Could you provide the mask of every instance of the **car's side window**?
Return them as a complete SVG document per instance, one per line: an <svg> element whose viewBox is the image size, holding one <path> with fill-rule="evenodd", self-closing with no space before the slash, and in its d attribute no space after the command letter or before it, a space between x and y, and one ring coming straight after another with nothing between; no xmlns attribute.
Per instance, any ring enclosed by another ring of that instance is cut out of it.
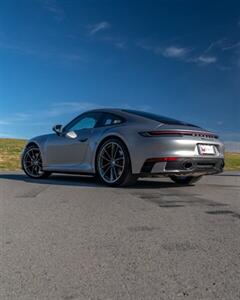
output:
<svg viewBox="0 0 240 300"><path fill-rule="evenodd" d="M77 131L83 129L90 129L95 127L97 120L95 118L91 117L86 117L82 119L70 128L71 131Z"/></svg>
<svg viewBox="0 0 240 300"><path fill-rule="evenodd" d="M99 123L99 126L106 126L115 125L123 123L124 119L116 115L108 113L104 113Z"/></svg>
<svg viewBox="0 0 240 300"><path fill-rule="evenodd" d="M91 113L93 114L88 114L81 116L77 119L73 121L65 127L64 131L66 132L73 131L78 131L84 129L91 129L95 127L99 119L100 115L96 113Z"/></svg>

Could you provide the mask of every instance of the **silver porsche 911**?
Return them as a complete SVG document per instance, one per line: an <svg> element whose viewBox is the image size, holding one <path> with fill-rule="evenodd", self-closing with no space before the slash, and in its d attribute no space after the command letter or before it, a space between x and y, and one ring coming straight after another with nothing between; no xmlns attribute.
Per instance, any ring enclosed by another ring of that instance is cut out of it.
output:
<svg viewBox="0 0 240 300"><path fill-rule="evenodd" d="M124 109L99 109L83 113L65 126L59 125L54 126L53 131L56 133L35 137L28 142L22 154L22 167L26 174L33 178L46 178L52 173L66 173L96 175L102 182L110 186L123 186L135 183L139 177L156 176L165 176L169 177L178 184L191 184L200 179L202 175L216 174L223 171L224 163L224 148L217 135L194 125L166 117L146 112Z"/></svg>

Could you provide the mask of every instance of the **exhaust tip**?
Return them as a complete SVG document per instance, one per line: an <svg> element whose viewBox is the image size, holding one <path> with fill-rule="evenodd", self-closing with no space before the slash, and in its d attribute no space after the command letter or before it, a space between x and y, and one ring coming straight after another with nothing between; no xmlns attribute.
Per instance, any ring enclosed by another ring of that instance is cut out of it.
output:
<svg viewBox="0 0 240 300"><path fill-rule="evenodd" d="M186 161L186 163L185 161L183 165L184 169L186 169L187 170L192 168L193 167L193 163L190 161Z"/></svg>

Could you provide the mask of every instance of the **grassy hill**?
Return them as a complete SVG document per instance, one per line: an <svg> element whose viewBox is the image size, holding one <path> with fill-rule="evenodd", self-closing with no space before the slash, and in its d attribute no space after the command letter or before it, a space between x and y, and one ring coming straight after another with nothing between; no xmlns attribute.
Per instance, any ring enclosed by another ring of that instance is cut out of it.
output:
<svg viewBox="0 0 240 300"><path fill-rule="evenodd" d="M25 140L13 139L0 139L0 170L16 170L20 168L20 154L26 142ZM229 152L225 154L225 170L240 170L240 153L231 153Z"/></svg>
<svg viewBox="0 0 240 300"><path fill-rule="evenodd" d="M26 142L25 140L13 139L0 139L0 170L16 170L20 168L20 154Z"/></svg>
<svg viewBox="0 0 240 300"><path fill-rule="evenodd" d="M240 172L240 153L234 153L226 152L225 155L225 170L239 170Z"/></svg>

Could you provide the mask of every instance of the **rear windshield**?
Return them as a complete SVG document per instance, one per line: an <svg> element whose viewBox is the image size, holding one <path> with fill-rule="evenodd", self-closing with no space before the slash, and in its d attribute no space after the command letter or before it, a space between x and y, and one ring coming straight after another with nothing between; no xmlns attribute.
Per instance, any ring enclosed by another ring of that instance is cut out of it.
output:
<svg viewBox="0 0 240 300"><path fill-rule="evenodd" d="M167 117L162 116L151 113L141 111L129 110L122 110L128 113L130 113L139 116L156 121L164 124L175 125L185 125L189 126L198 127L198 126L184 122Z"/></svg>

